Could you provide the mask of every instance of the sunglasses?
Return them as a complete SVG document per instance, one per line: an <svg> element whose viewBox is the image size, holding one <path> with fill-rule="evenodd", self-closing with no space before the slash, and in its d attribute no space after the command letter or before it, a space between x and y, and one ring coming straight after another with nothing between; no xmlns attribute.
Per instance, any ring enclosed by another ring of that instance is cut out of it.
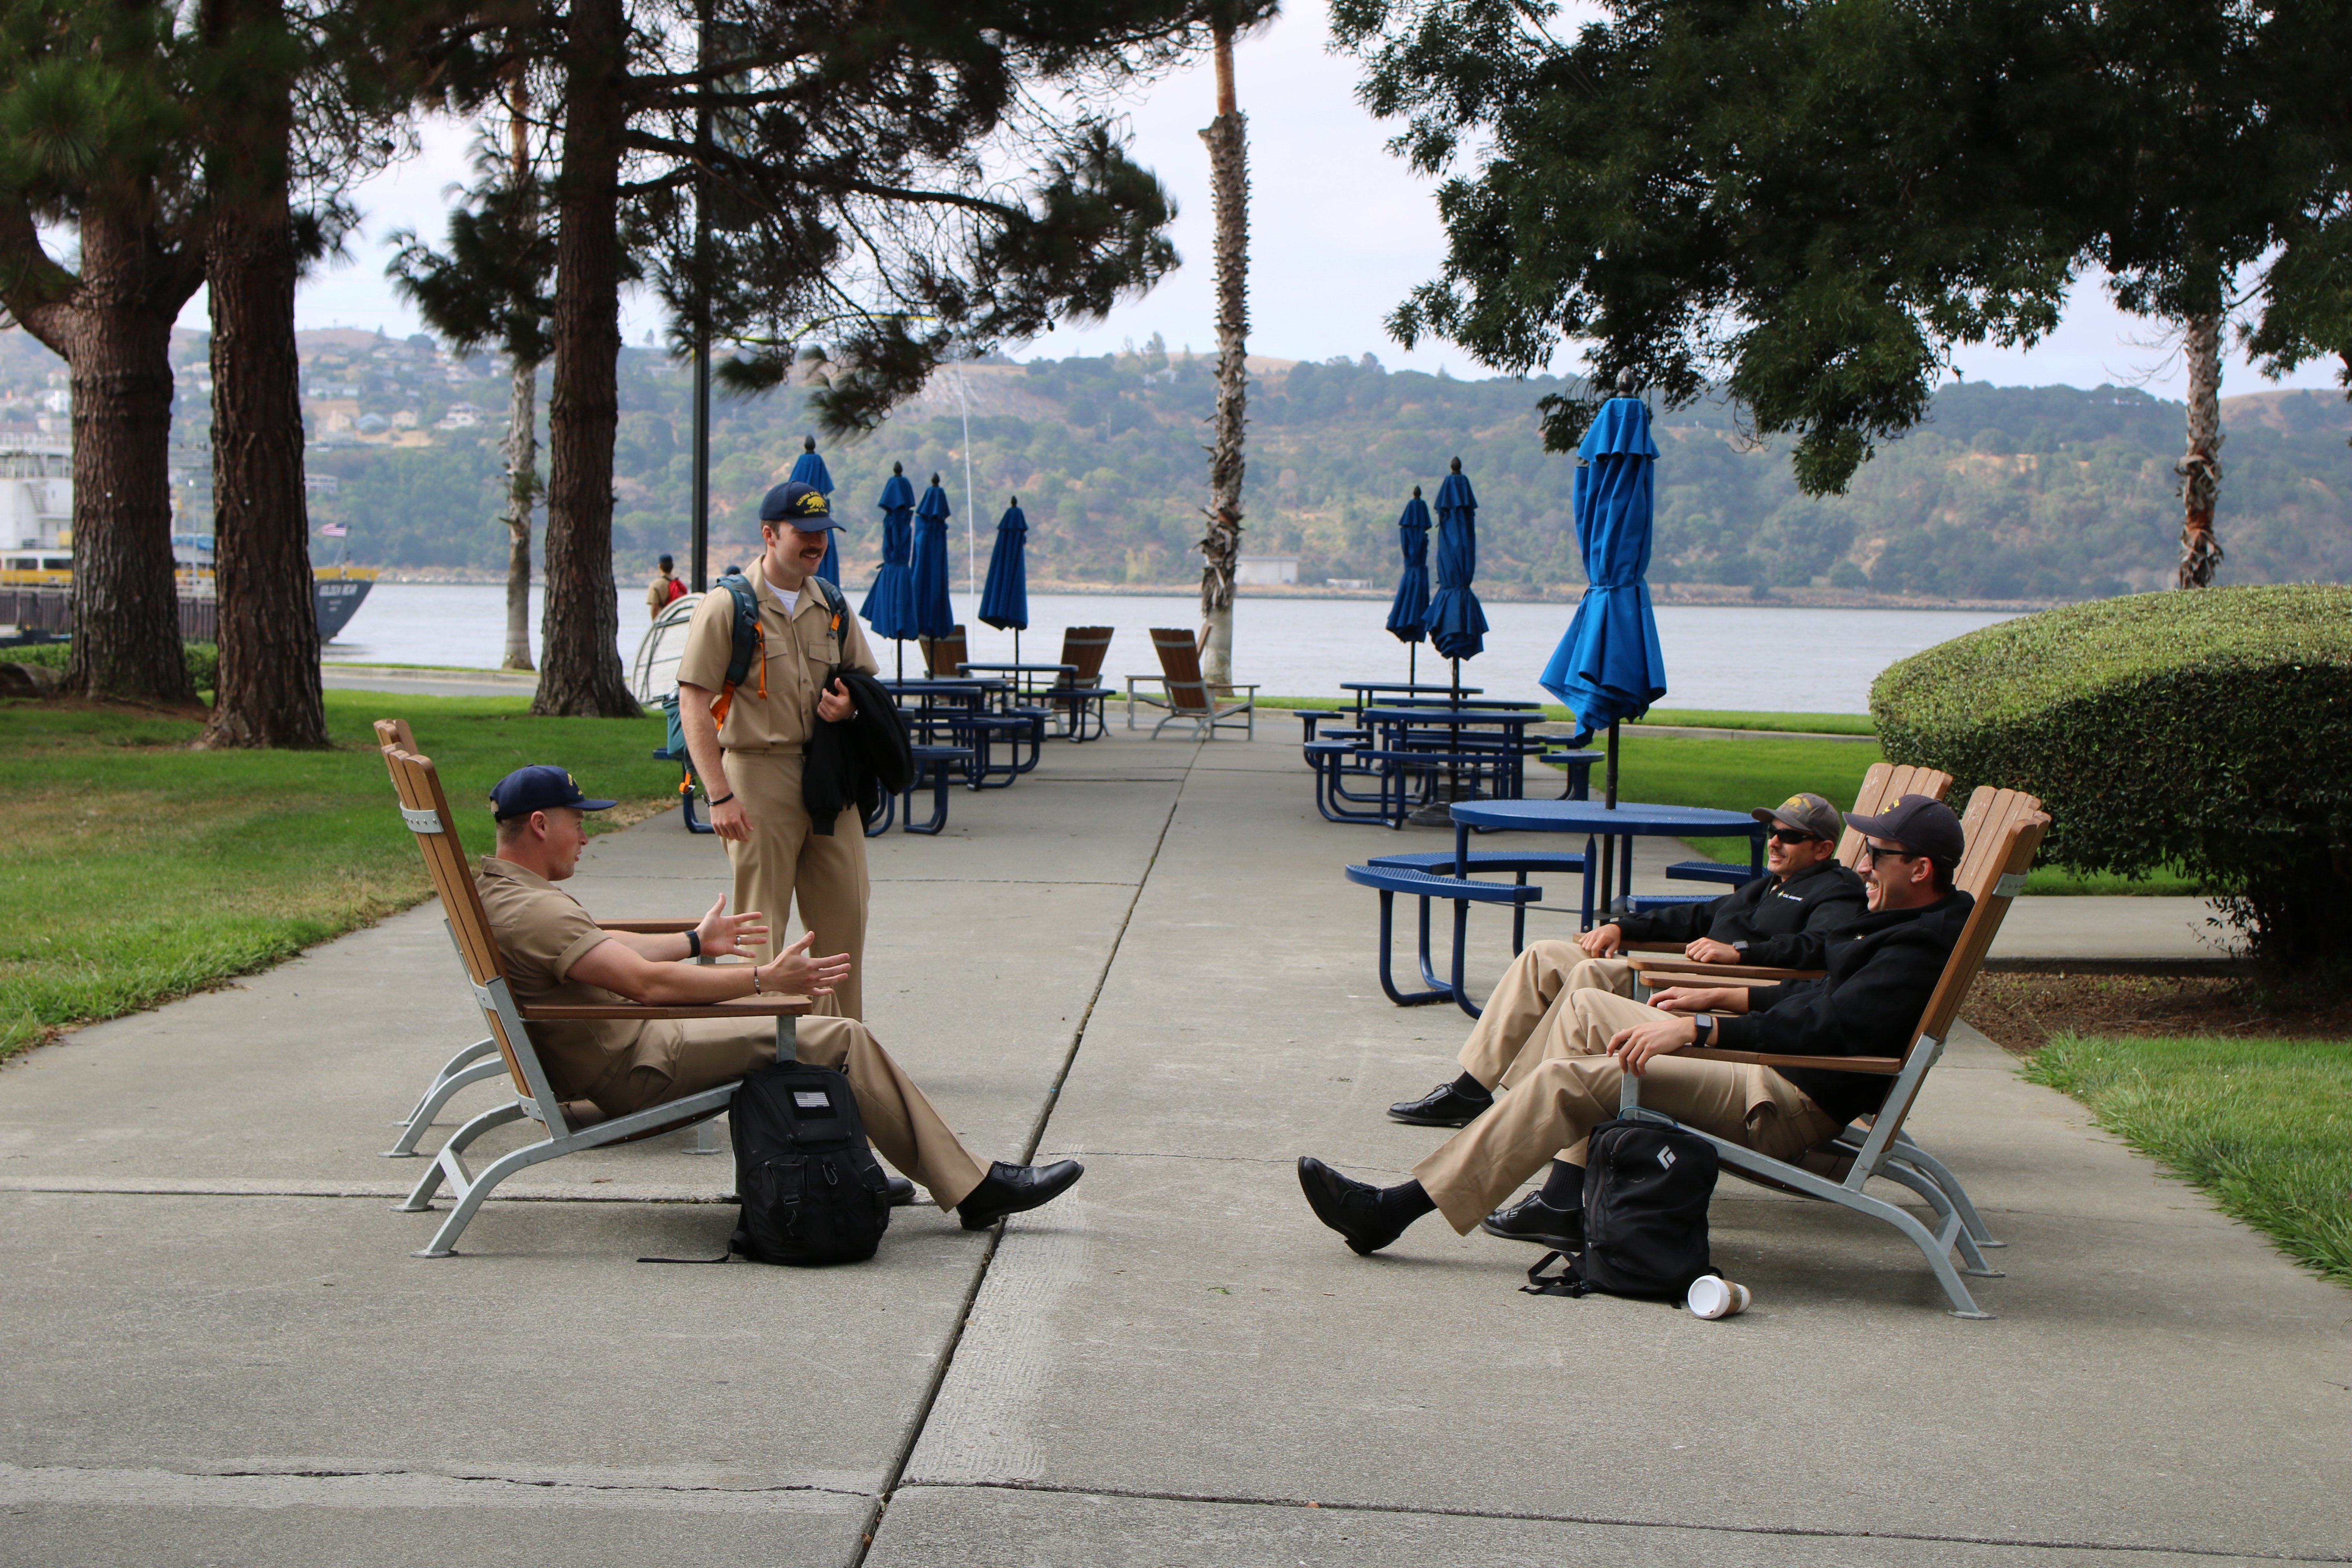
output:
<svg viewBox="0 0 2352 1568"><path fill-rule="evenodd" d="M1806 843L1819 841L1819 836L1795 830L1783 829L1772 832L1769 837L1773 842L1790 847Z"/></svg>
<svg viewBox="0 0 2352 1568"><path fill-rule="evenodd" d="M1859 858L1874 862L1885 858L1903 860L1920 858L1916 855L1891 848L1885 848L1865 840L1861 848Z"/></svg>

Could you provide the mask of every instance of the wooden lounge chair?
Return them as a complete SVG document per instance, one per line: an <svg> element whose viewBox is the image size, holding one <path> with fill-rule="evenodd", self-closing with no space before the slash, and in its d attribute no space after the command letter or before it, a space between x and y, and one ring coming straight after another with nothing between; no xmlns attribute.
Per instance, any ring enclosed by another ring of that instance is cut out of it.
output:
<svg viewBox="0 0 2352 1568"><path fill-rule="evenodd" d="M415 1158L417 1143L450 1100L470 1085L500 1078L508 1072L494 1037L487 1036L456 1053L440 1068L408 1115L394 1122L403 1130L384 1158ZM377 720L373 727L390 769L393 750L414 753L417 749L409 726L404 719ZM686 920L599 921L605 929L653 934L677 933L693 928L698 922ZM719 1151L711 1127L707 1122L700 1130L693 1153L716 1154Z"/></svg>
<svg viewBox="0 0 2352 1568"><path fill-rule="evenodd" d="M1074 668L1041 696L1062 717L1065 736L1077 742L1107 734L1107 699L1114 693L1100 685L1100 672L1116 628L1105 626L1066 627L1058 663Z"/></svg>
<svg viewBox="0 0 2352 1568"><path fill-rule="evenodd" d="M811 1009L808 998L789 996L754 997L705 1005L656 1006L624 1002L600 1005L520 1005L514 998L436 772L429 759L388 742L384 749L404 822L415 836L443 907L451 936L516 1097L474 1117L450 1136L400 1210L425 1213L446 1179L457 1202L429 1244L416 1257L450 1257L456 1240L497 1184L518 1171L582 1150L626 1142L706 1121L728 1108L737 1088L730 1084L617 1118L576 1123L568 1117L536 1052L528 1029L531 1020L736 1018L774 1018L780 1059L793 1056L793 1019ZM467 1170L463 1152L487 1131L525 1118L541 1123L546 1136L495 1159L477 1175ZM606 929L677 928L676 922L614 922Z"/></svg>
<svg viewBox="0 0 2352 1568"><path fill-rule="evenodd" d="M1217 729L1233 727L1232 721L1238 716L1248 738L1254 738L1255 685L1209 684L1202 676L1193 633L1182 628L1153 628L1150 635L1160 663L1163 698L1136 691L1138 677L1129 678L1129 727L1134 701L1138 700L1167 710L1151 733L1154 740L1171 723L1188 722L1194 726L1194 737L1213 739Z"/></svg>
<svg viewBox="0 0 2352 1568"><path fill-rule="evenodd" d="M1918 766L1881 763L1872 764L1857 795L1853 814L1872 816L1890 807L1906 794L1919 794L1941 801L1953 783L1951 774ZM1665 875L1671 879L1716 881L1737 887L1751 879L1747 867L1710 861L1690 861L1668 866ZM1864 836L1849 826L1841 837L1836 858L1850 868L1857 868ZM1649 910L1662 905L1707 901L1720 895L1654 897L1634 896L1628 901L1631 910ZM1628 942L1628 952L1679 952L1676 944L1663 942Z"/></svg>
<svg viewBox="0 0 2352 1568"><path fill-rule="evenodd" d="M961 667L969 662L965 626L956 623L945 637L918 638L927 662L927 675L935 679L950 679L960 677Z"/></svg>
<svg viewBox="0 0 2352 1568"><path fill-rule="evenodd" d="M1839 1205L1892 1225L1921 1249L1958 1317L1985 1319L1959 1276L1999 1278L1979 1251L1981 1226L1957 1179L1903 1133L1903 1126L2011 900L2022 888L2035 851L2052 821L2031 795L1981 788L1970 806L1979 826L1969 838L1968 860L1984 888L1903 1055L1896 1058L1808 1057L1688 1047L1676 1054L1699 1059L1883 1074L1895 1079L1885 1100L1864 1131L1852 1127L1832 1145L1851 1162L1841 1174L1819 1172L1813 1150L1802 1164L1780 1161L1703 1131L1727 1170L1745 1178ZM1864 1190L1873 1176L1893 1181L1924 1197L1937 1218L1932 1231L1911 1213ZM1620 1116L1665 1122L1673 1119L1640 1105L1641 1079L1627 1073L1622 1079ZM1957 1248L1963 1268L1955 1270L1950 1256Z"/></svg>

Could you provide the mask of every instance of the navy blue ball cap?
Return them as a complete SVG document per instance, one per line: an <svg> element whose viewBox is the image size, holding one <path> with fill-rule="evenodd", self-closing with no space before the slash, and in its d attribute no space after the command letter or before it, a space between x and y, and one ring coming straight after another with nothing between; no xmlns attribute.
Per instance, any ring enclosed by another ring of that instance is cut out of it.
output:
<svg viewBox="0 0 2352 1568"><path fill-rule="evenodd" d="M1946 867L1956 867L1965 852L1965 838L1960 821L1948 805L1923 795L1904 795L1895 807L1875 816L1847 814L1847 824L1866 835L1894 842L1913 855L1927 855Z"/></svg>
<svg viewBox="0 0 2352 1568"><path fill-rule="evenodd" d="M589 811L610 809L618 802L587 798L566 769L551 764L534 764L519 769L506 776L489 792L497 820L501 822L529 816L533 812L562 807Z"/></svg>
<svg viewBox="0 0 2352 1568"><path fill-rule="evenodd" d="M841 526L832 515L828 497L815 487L799 481L789 481L769 489L761 505L759 515L762 522L784 522L803 531L818 531Z"/></svg>

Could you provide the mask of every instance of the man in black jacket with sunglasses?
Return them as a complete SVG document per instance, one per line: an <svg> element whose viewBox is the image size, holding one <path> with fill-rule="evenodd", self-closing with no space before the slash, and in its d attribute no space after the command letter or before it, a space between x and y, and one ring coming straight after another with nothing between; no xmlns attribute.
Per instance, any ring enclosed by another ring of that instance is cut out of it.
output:
<svg viewBox="0 0 2352 1568"><path fill-rule="evenodd" d="M1867 891L1861 879L1833 858L1845 822L1837 809L1819 795L1805 793L1750 814L1771 827L1767 874L1717 900L1618 918L1575 941L1537 942L1521 953L1497 984L1459 1058L1463 1074L1418 1100L1391 1106L1391 1119L1412 1125L1462 1127L1492 1103L1495 1087L1514 1083L1538 1059L1545 1022L1563 997L1588 987L1633 998L1636 971L1615 955L1626 942L1672 942L1693 962L1818 969L1828 935L1859 921L1867 911Z"/></svg>

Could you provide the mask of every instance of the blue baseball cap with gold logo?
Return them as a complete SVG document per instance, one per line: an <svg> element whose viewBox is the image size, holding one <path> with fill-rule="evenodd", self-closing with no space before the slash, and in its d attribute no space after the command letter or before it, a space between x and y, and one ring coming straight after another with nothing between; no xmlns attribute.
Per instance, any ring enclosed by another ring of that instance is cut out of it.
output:
<svg viewBox="0 0 2352 1568"><path fill-rule="evenodd" d="M499 822L526 816L533 812L562 807L589 811L610 809L618 802L587 798L567 770L552 764L533 764L507 774L489 793L496 817Z"/></svg>
<svg viewBox="0 0 2352 1568"><path fill-rule="evenodd" d="M819 531L842 526L831 514L828 496L814 486L798 481L789 481L772 488L764 497L758 513L762 523L783 522L803 531Z"/></svg>

